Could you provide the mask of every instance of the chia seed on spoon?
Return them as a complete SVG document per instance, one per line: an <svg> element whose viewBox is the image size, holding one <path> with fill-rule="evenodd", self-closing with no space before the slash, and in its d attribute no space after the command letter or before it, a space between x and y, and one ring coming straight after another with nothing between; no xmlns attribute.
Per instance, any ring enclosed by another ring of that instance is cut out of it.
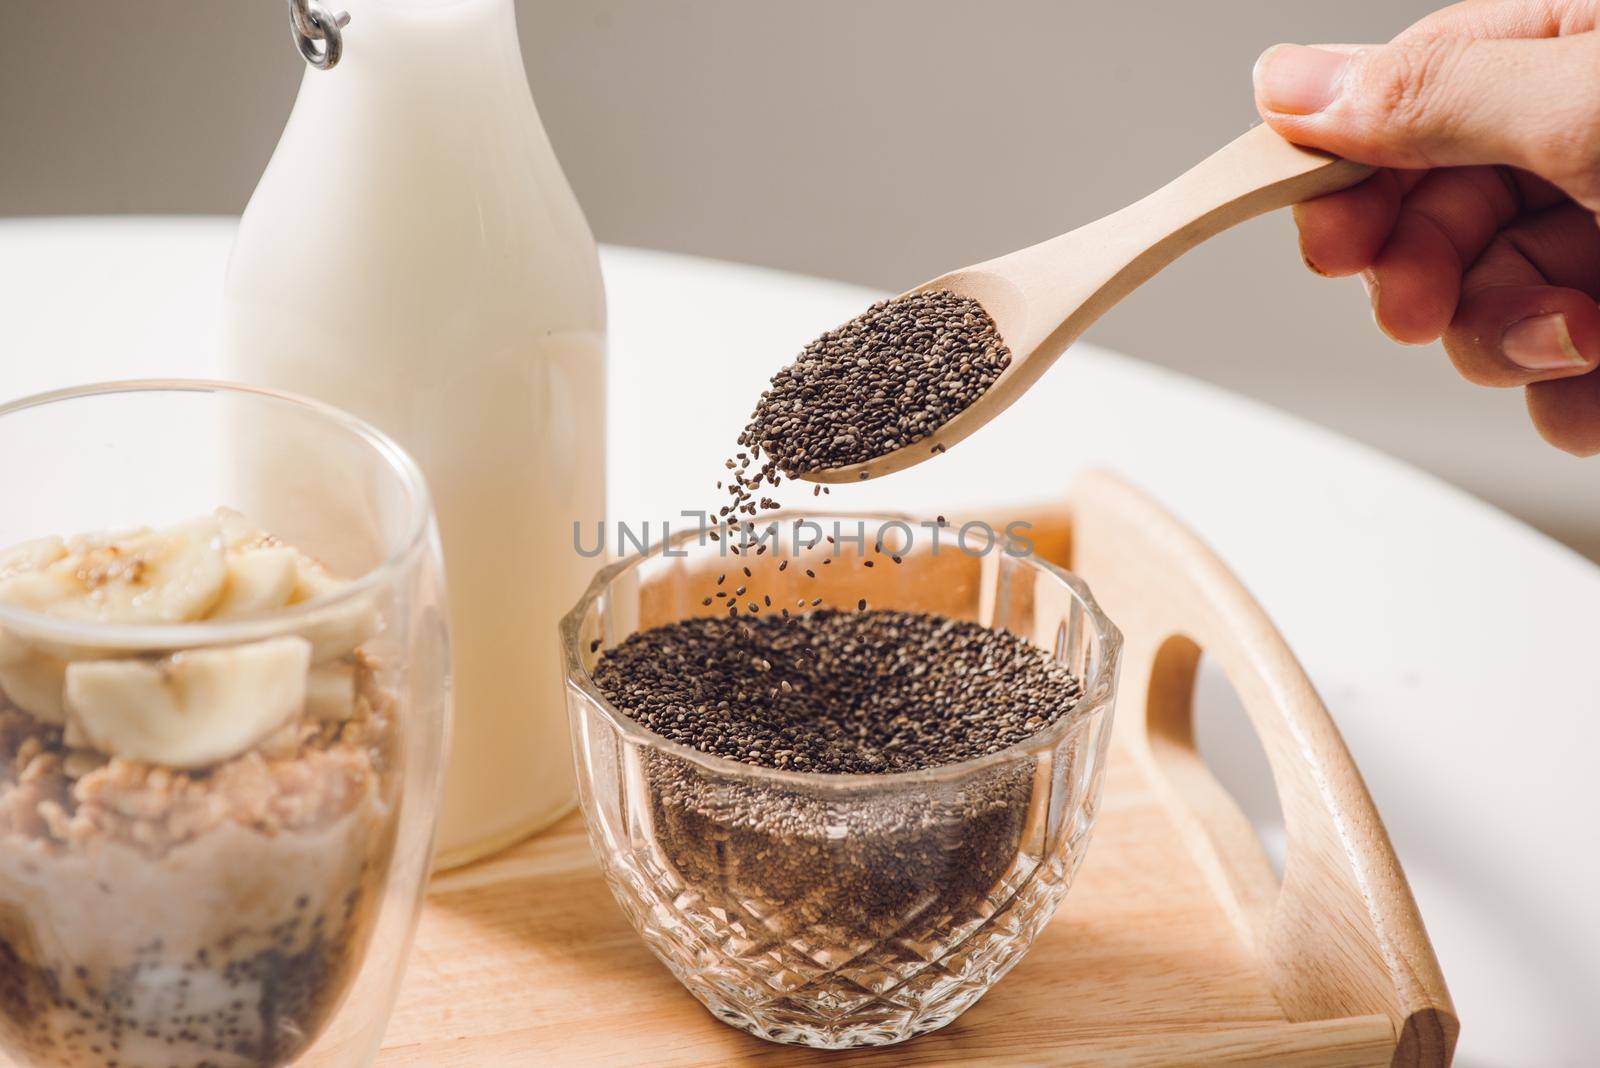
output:
<svg viewBox="0 0 1600 1068"><path fill-rule="evenodd" d="M922 440L976 401L1009 365L1011 357L991 317L978 302L942 289L878 302L861 315L813 341L792 364L779 371L762 397L738 443L768 456L769 465L788 477L865 462Z"/></svg>

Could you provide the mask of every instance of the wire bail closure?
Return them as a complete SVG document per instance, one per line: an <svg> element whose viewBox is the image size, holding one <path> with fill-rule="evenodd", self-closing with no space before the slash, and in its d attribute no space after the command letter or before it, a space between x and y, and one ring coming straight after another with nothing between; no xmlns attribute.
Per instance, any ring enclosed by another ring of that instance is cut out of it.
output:
<svg viewBox="0 0 1600 1068"><path fill-rule="evenodd" d="M330 13L322 4L307 0L289 0L291 30L298 50L309 65L318 70L329 70L338 63L342 54L342 28L349 23L350 17L347 12Z"/></svg>

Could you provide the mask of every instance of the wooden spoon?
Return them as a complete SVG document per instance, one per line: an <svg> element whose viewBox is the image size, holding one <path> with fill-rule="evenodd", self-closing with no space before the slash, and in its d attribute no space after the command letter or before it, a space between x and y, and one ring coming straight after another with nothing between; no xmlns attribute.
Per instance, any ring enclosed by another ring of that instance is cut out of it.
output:
<svg viewBox="0 0 1600 1068"><path fill-rule="evenodd" d="M852 482L908 468L957 443L1001 413L1033 385L1061 353L1111 307L1191 248L1231 227L1266 212L1352 186L1373 172L1371 167L1291 144L1263 125L1255 127L1162 188L1118 212L1045 242L940 276L909 291L948 290L979 302L993 319L1011 353L1011 364L977 400L924 439L863 463L811 471L799 476L818 483Z"/></svg>

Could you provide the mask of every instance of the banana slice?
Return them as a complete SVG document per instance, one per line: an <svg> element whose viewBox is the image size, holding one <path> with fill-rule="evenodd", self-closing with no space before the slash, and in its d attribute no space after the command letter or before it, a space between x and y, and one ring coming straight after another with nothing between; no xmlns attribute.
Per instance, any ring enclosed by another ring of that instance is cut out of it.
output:
<svg viewBox="0 0 1600 1068"><path fill-rule="evenodd" d="M33 654L33 649L24 640L7 629L0 627L0 667L8 666L20 662Z"/></svg>
<svg viewBox="0 0 1600 1068"><path fill-rule="evenodd" d="M44 723L59 724L65 722L64 694L67 665L65 661L43 652L9 645L4 648L5 661L0 663L0 691L18 708Z"/></svg>
<svg viewBox="0 0 1600 1068"><path fill-rule="evenodd" d="M0 628L0 694L18 708L43 722L58 724L64 721L65 661L36 649L7 629ZM66 554L64 543L55 537L23 544L0 554L0 578L46 566Z"/></svg>
<svg viewBox="0 0 1600 1068"><path fill-rule="evenodd" d="M234 509L225 507L218 507L213 514L217 521L225 549L231 552L247 548L259 543L263 538L264 532L252 524L246 516Z"/></svg>
<svg viewBox="0 0 1600 1068"><path fill-rule="evenodd" d="M66 714L74 736L93 748L112 755L177 768L197 768L213 765L244 753L296 715L304 706L312 646L302 638L288 637L227 648L184 651L160 661L120 660L73 663L66 668Z"/></svg>
<svg viewBox="0 0 1600 1068"><path fill-rule="evenodd" d="M257 526L245 515L231 508L219 507L213 514L219 525L224 547L230 553L237 553L265 547L280 547L282 543L272 535Z"/></svg>
<svg viewBox="0 0 1600 1068"><path fill-rule="evenodd" d="M354 714L356 699L356 672L353 664L338 661L314 666L308 675L305 708L308 717L328 721L342 721L350 719Z"/></svg>
<svg viewBox="0 0 1600 1068"><path fill-rule="evenodd" d="M266 547L246 550L230 556L227 566L227 578L220 598L207 618L216 619L237 618L261 614L281 609L289 603L299 584L299 554L286 547Z"/></svg>
<svg viewBox="0 0 1600 1068"><path fill-rule="evenodd" d="M334 576L323 564L299 550L287 547L276 537L258 528L244 515L230 508L218 508L215 514L220 526L223 543L229 555L231 568L264 552L287 552L296 561L298 572L293 590L285 601L273 607L306 604L336 595L350 584ZM381 619L373 598L360 598L355 601L312 613L311 619L300 631L313 645L313 663L321 664L336 660L352 652L381 629ZM234 614L228 611L229 593L225 591L222 604L213 612L214 619ZM252 561L248 566L268 567L264 563L257 565ZM273 576L281 579L281 571Z"/></svg>
<svg viewBox="0 0 1600 1068"><path fill-rule="evenodd" d="M23 543L0 552L0 581L17 574L39 570L61 559L67 552L65 544L59 537L46 537Z"/></svg>
<svg viewBox="0 0 1600 1068"><path fill-rule="evenodd" d="M65 554L41 567L15 571L0 579L0 601L66 620L107 623L168 623L202 619L219 600L227 575L219 523L209 516L162 532L143 531L124 535L78 538L64 544Z"/></svg>
<svg viewBox="0 0 1600 1068"><path fill-rule="evenodd" d="M381 617L373 596L362 595L340 604L313 611L298 632L313 644L312 662L320 664L346 656L380 631ZM309 604L315 610L315 600L335 596L349 586L348 582L334 577L319 563L301 555L300 580L291 604Z"/></svg>
<svg viewBox="0 0 1600 1068"><path fill-rule="evenodd" d="M90 745L82 730L75 719L69 716L66 720L63 730L63 744L72 749L94 751Z"/></svg>

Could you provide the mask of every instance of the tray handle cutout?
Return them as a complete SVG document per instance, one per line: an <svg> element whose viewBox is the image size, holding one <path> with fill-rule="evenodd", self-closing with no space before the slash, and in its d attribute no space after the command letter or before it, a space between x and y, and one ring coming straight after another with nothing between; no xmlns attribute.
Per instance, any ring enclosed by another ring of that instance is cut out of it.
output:
<svg viewBox="0 0 1600 1068"><path fill-rule="evenodd" d="M1293 1022L1382 1013L1395 1025L1397 1065L1446 1065L1453 1052L1459 1024L1415 902L1372 799L1323 703L1283 638L1236 577L1186 528L1142 493L1109 474L1093 472L1078 479L1069 497L1069 560L1125 637L1117 723L1118 737L1170 792L1167 800L1225 911L1265 967L1281 1009ZM1202 651L1216 661L1236 690L1267 757L1284 816L1287 844L1281 887L1249 822L1205 765L1194 746L1193 703L1195 675Z"/></svg>

